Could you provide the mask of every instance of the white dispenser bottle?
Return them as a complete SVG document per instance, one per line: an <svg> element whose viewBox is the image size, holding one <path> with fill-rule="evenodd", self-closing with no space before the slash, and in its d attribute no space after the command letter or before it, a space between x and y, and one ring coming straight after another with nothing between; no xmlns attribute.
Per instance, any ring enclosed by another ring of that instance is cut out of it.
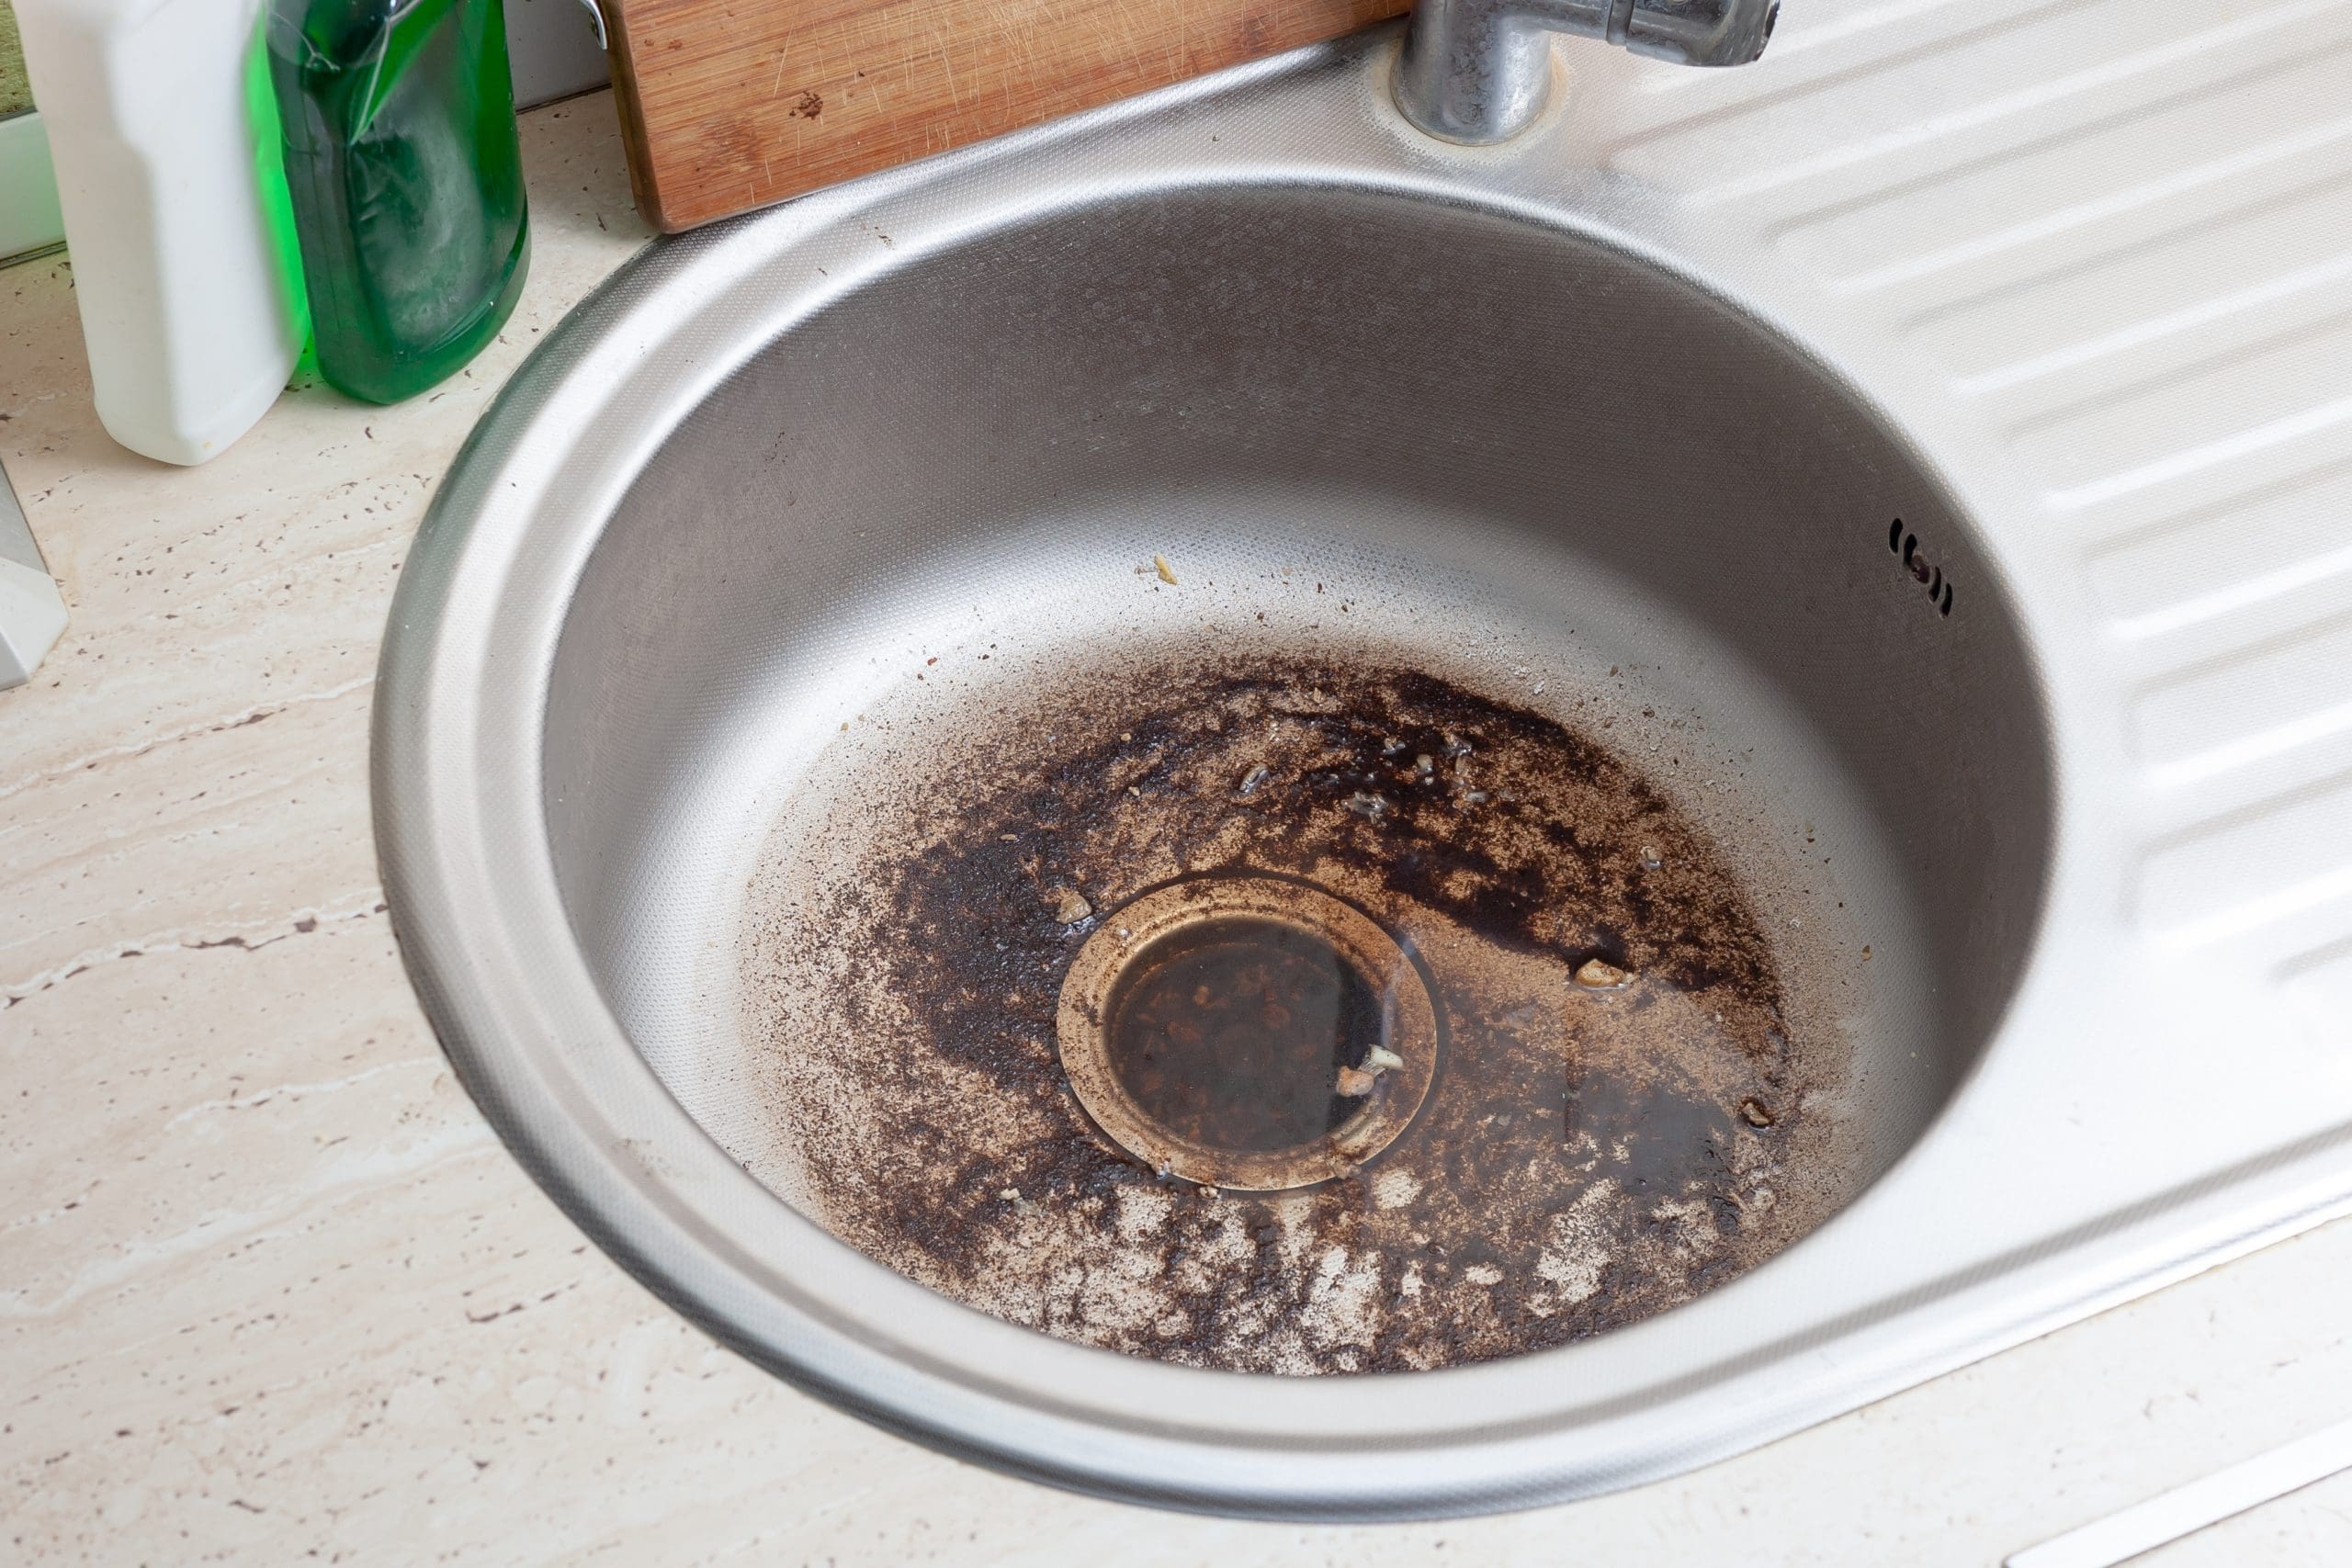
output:
<svg viewBox="0 0 2352 1568"><path fill-rule="evenodd" d="M297 361L308 330L270 85L257 43L263 0L14 0L34 98L47 128L99 419L123 446L168 463L198 464L224 450L270 407Z"/></svg>

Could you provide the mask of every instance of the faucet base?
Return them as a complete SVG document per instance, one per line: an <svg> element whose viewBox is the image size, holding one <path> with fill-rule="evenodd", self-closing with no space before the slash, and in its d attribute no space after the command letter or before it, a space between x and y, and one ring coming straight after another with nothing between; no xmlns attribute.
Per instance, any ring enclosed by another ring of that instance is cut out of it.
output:
<svg viewBox="0 0 2352 1568"><path fill-rule="evenodd" d="M1399 112L1425 134L1458 144L1476 146L1504 142L1524 130L1542 112L1550 96L1550 33L1562 32L1602 39L1639 53L1687 64L1713 66L1747 63L1759 57L1777 20L1778 0L1418 0L1393 82Z"/></svg>

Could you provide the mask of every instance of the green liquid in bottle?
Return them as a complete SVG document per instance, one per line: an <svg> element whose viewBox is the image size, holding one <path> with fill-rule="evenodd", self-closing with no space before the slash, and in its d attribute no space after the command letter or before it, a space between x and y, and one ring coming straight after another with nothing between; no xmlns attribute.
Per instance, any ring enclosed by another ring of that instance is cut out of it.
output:
<svg viewBox="0 0 2352 1568"><path fill-rule="evenodd" d="M339 390L371 402L391 403L435 385L464 366L502 327L521 290L527 265L528 225L501 0L273 0L267 43L321 376Z"/></svg>

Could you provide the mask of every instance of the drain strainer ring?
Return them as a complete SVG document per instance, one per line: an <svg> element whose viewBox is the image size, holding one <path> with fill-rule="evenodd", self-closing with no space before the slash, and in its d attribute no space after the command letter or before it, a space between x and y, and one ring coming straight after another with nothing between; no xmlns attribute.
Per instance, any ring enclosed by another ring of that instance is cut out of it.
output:
<svg viewBox="0 0 2352 1568"><path fill-rule="evenodd" d="M1429 1092L1435 1072L1439 1039L1434 1008L1419 970L1397 942L1361 911L1306 884L1265 876L1217 875L1165 886L1109 914L1079 951L1061 988L1057 1031L1062 1065L1074 1093L1104 1134L1153 1169L1221 1190L1272 1191L1309 1186L1344 1175L1378 1155L1409 1125ZM1331 1125L1279 1146L1226 1146L1183 1130L1149 1108L1123 1069L1116 1027L1136 983L1171 954L1233 931L1269 933L1273 950L1337 961L1340 990L1362 999L1362 1039L1338 1041L1342 1058L1335 1062Z"/></svg>

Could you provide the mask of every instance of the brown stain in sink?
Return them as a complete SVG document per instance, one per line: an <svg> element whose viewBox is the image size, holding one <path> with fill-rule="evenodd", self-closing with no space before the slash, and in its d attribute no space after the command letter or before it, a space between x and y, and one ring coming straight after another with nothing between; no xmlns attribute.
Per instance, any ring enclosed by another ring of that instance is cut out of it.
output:
<svg viewBox="0 0 2352 1568"><path fill-rule="evenodd" d="M1433 1368L1569 1343L1661 1311L1748 1269L1815 1224L1840 1187L1810 1091L1838 1073L1836 1054L1792 1022L1781 964L1727 859L1627 759L1551 718L1409 669L1253 658L1246 668L1203 660L1026 707L905 756L900 787L836 803L824 841L854 847L820 865L782 850L756 883L747 962L760 1097L799 1201L840 1236L924 1284L988 1312L1076 1341L1206 1367L1299 1373ZM1430 983L1443 1032L1437 1081L1417 1122L1350 1177L1294 1193L1221 1195L1143 1169L1094 1129L1063 1079L1054 1040L1059 981L1087 934L1133 897L1180 876L1242 871L1301 877L1357 906L1395 934ZM1592 958L1632 972L1623 988L1592 990L1572 977ZM1074 889L1093 913L1066 925Z"/></svg>

